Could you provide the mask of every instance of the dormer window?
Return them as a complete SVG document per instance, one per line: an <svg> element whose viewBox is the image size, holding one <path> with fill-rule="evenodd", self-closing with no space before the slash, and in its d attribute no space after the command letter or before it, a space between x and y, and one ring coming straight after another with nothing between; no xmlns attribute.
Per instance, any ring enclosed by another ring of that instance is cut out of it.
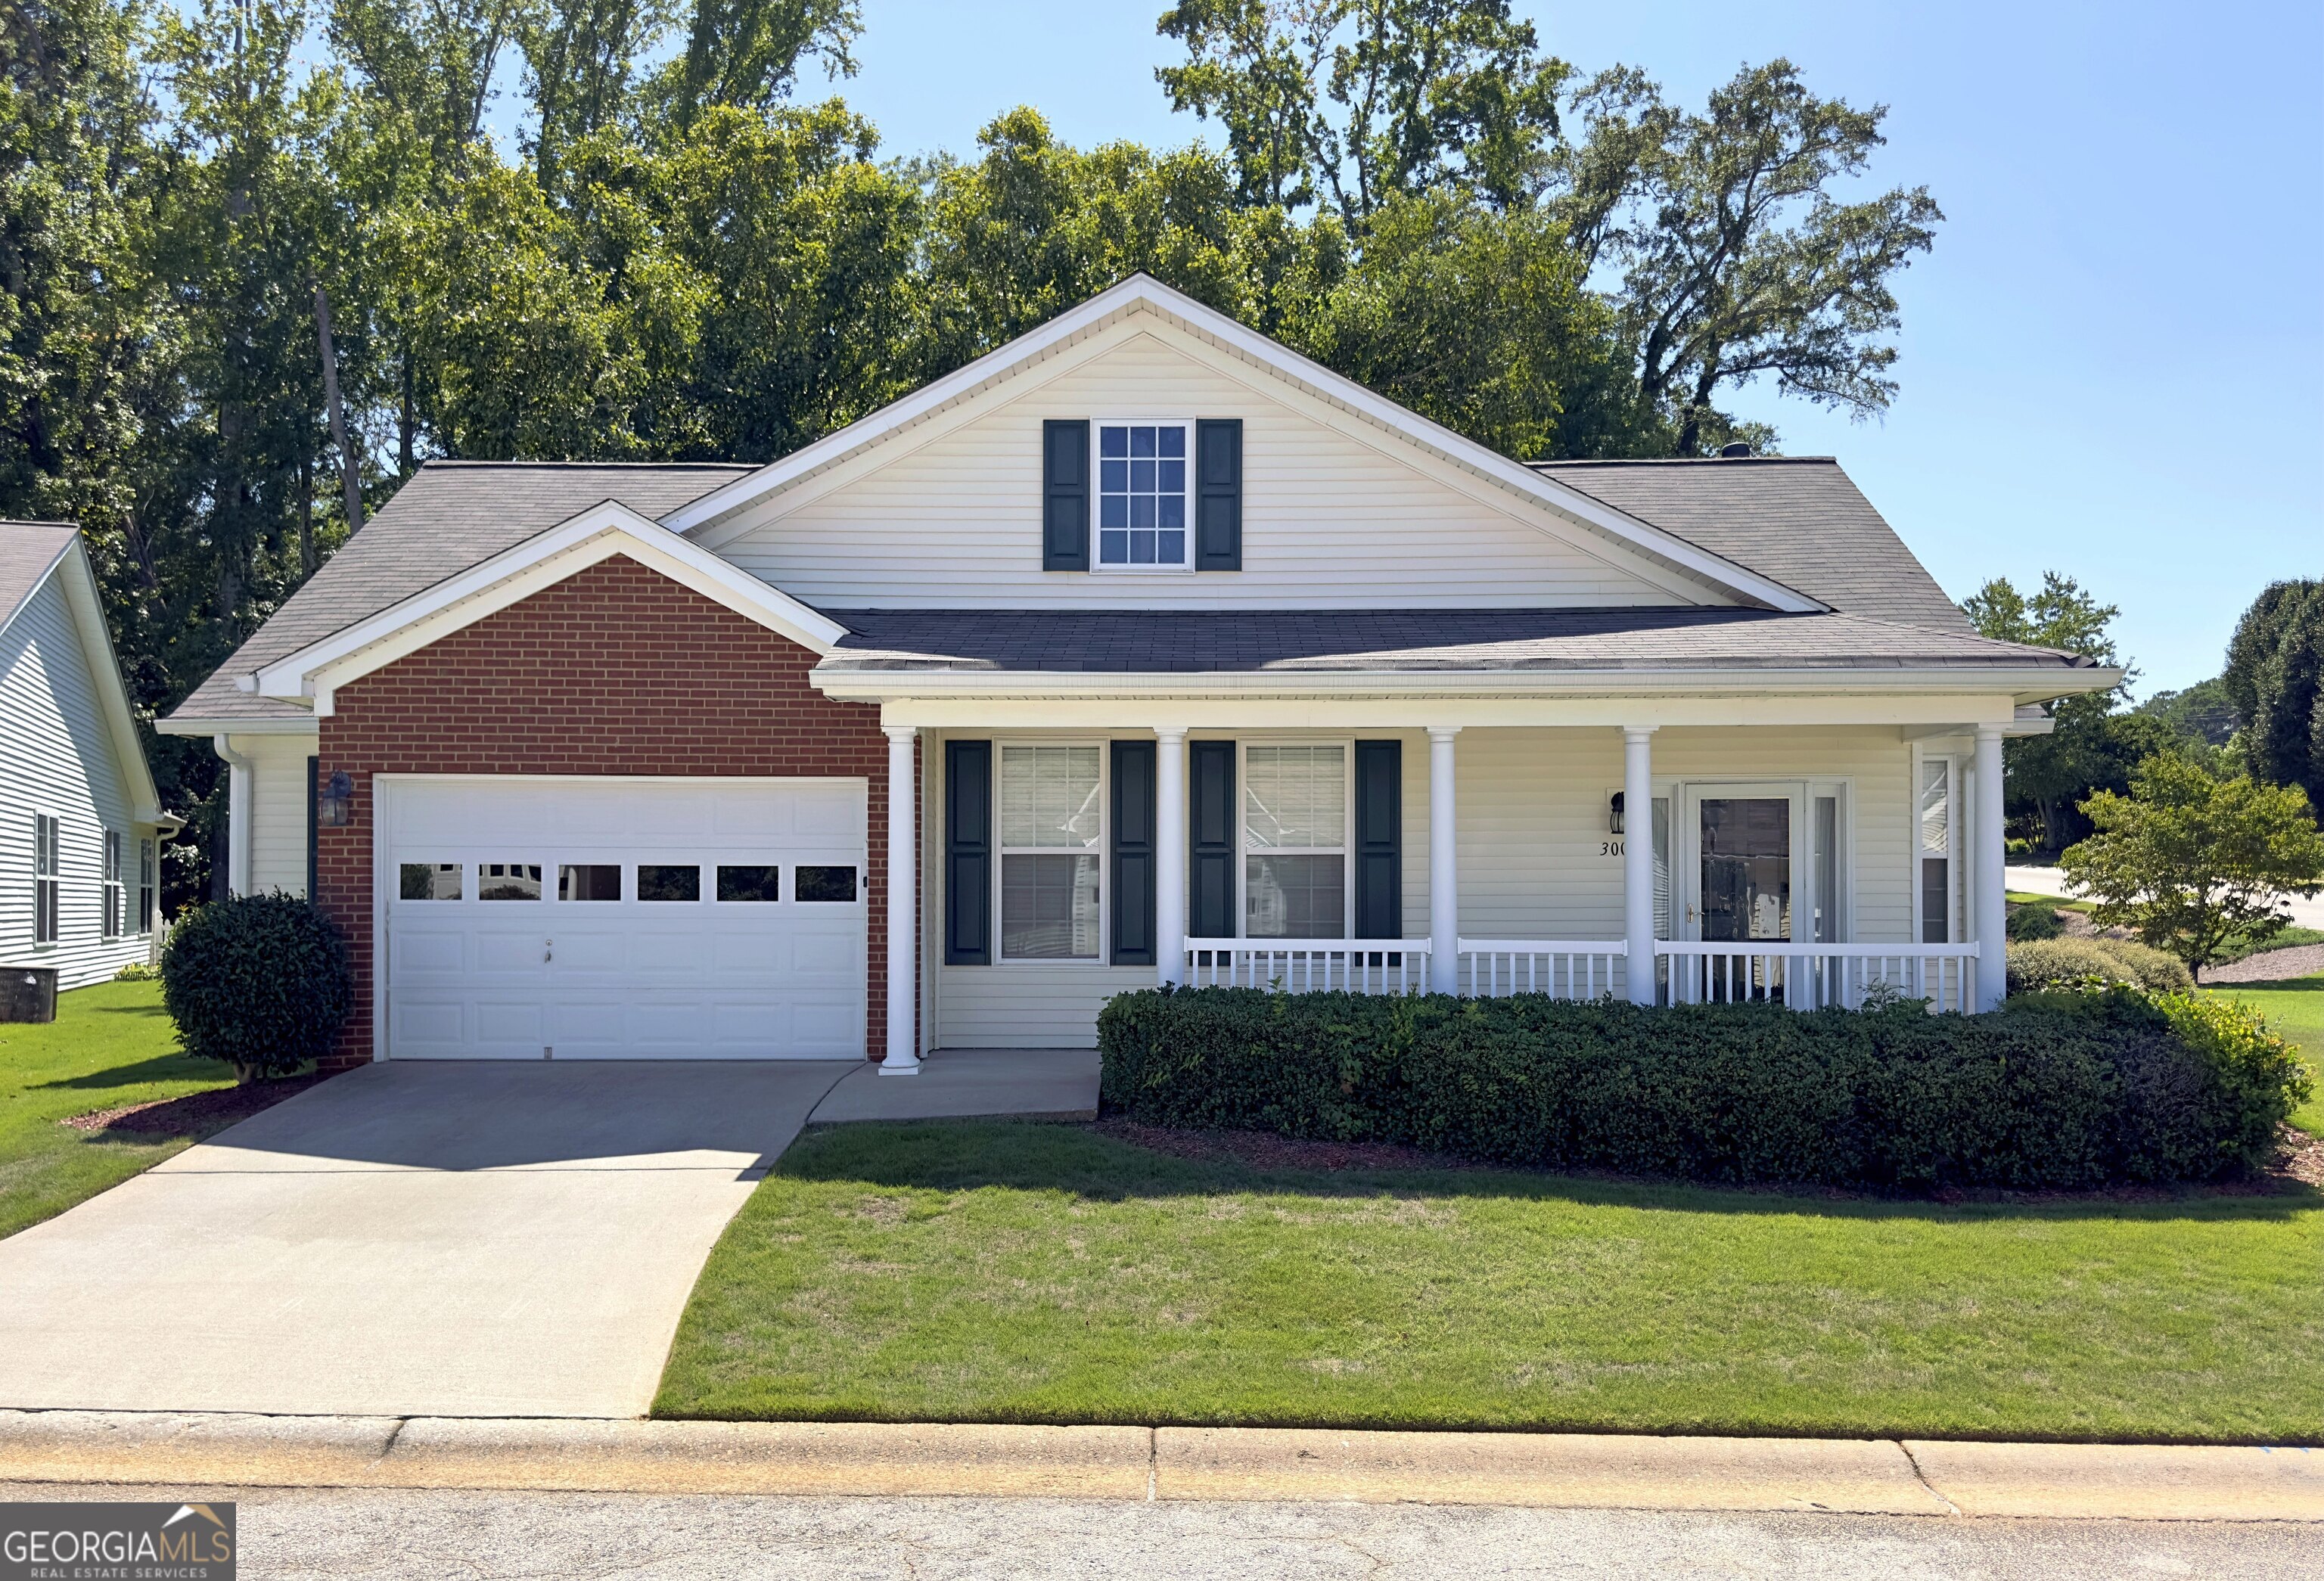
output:
<svg viewBox="0 0 2324 1581"><path fill-rule="evenodd" d="M1185 569L1188 563L1187 463L1190 425L1184 422L1099 423L1099 567L1106 569Z"/></svg>

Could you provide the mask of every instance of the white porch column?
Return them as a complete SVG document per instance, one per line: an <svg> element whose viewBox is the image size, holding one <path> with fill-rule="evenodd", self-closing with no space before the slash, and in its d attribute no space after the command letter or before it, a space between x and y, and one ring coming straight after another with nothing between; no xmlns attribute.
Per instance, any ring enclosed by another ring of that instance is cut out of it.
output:
<svg viewBox="0 0 2324 1581"><path fill-rule="evenodd" d="M1430 856L1429 902L1431 951L1430 988L1434 993L1458 992L1458 860L1456 830L1456 768L1455 740L1460 727L1429 727L1430 746L1429 841Z"/></svg>
<svg viewBox="0 0 2324 1581"><path fill-rule="evenodd" d="M2003 738L1998 726L1978 726L1973 764L1974 787L1970 834L1974 848L1972 890L1973 933L1979 946L1977 982L1977 1007L1979 1011L1998 1008L2006 994L2006 862Z"/></svg>
<svg viewBox="0 0 2324 1581"><path fill-rule="evenodd" d="M915 758L916 726L888 726L883 728L889 740L886 981L886 1056L879 1070L881 1076L917 1075L921 1068L918 1053L917 998L918 949L917 913L918 882L916 844L918 802Z"/></svg>
<svg viewBox="0 0 2324 1581"><path fill-rule="evenodd" d="M230 735L221 733L214 736L214 749L229 767L227 882L228 892L236 896L250 895L252 879L253 768L250 758L234 748Z"/></svg>
<svg viewBox="0 0 2324 1581"><path fill-rule="evenodd" d="M1655 1003L1656 971L1654 910L1651 738L1654 727L1624 728L1624 815L1623 856L1625 934L1627 948L1626 979L1629 1001L1642 1006Z"/></svg>
<svg viewBox="0 0 2324 1581"><path fill-rule="evenodd" d="M1186 791L1185 727L1157 725L1157 752L1156 856L1157 867L1157 980L1165 987L1185 981L1188 868Z"/></svg>

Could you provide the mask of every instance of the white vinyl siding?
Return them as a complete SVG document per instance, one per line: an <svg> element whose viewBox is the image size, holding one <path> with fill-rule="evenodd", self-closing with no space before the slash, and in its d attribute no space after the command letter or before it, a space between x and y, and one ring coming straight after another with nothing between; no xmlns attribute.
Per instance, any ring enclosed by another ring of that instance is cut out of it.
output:
<svg viewBox="0 0 2324 1581"><path fill-rule="evenodd" d="M1613 940L1623 934L1622 861L1608 832L1608 787L1622 784L1621 732L1612 729L1471 729L1456 738L1462 933L1472 937ZM1908 864L1913 831L1913 749L1894 728L1804 727L1778 729L1663 729L1653 738L1657 800L1678 782L1803 783L1810 798L1834 797L1841 858L1837 896L1846 938L1860 942L1908 942L1917 938ZM1091 1047L1095 1017L1107 997L1154 985L1153 969L1025 962L1004 969L942 965L943 801L941 739L930 733L924 879L931 927L927 969L928 1042L935 1047ZM1425 731L1355 731L1358 740L1401 740L1404 775L1402 851L1406 937L1428 933L1428 741ZM1198 739L1231 739L1236 731L1194 730ZM1152 740L1150 733L1123 731L1120 739ZM1317 745L1343 739L1317 734Z"/></svg>
<svg viewBox="0 0 2324 1581"><path fill-rule="evenodd" d="M1231 377L1151 332L1130 335L1087 365L1047 376L1038 367L1013 380L973 419L933 418L925 439L909 433L753 508L742 532L714 531L720 555L817 607L1102 607L1120 601L1122 585L1106 574L1041 571L1039 458L1043 419L1158 410L1244 420L1242 570L1139 583L1140 608L1212 608L1232 601L1273 608L1591 606L1714 602L1717 594L1670 573L1664 586L1583 547L1584 529L1563 539L1533 524L1552 513L1468 474L1436 475L1407 444L1249 369ZM1093 504L1091 553L1096 565L1099 510Z"/></svg>
<svg viewBox="0 0 2324 1581"><path fill-rule="evenodd" d="M309 736L242 736L234 737L235 749L248 758L252 765L251 852L250 882L254 894L280 892L296 896L305 896L309 872L309 758L317 751L316 739Z"/></svg>
<svg viewBox="0 0 2324 1581"><path fill-rule="evenodd" d="M110 940L105 936L104 832L119 831L126 843L152 833L133 824L127 776L116 759L92 671L61 581L52 574L0 633L0 962L55 967L61 989L109 979L122 965L146 959L150 942L132 932ZM59 940L52 945L34 944L36 813L57 819Z"/></svg>

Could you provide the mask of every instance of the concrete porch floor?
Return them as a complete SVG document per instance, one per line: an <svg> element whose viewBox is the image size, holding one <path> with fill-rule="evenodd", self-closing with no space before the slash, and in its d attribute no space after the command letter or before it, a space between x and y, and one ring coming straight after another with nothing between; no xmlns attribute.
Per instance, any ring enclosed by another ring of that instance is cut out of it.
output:
<svg viewBox="0 0 2324 1581"><path fill-rule="evenodd" d="M920 1073L911 1077L881 1077L879 1067L866 1063L853 1069L832 1088L808 1117L808 1124L1005 1116L1052 1118L1094 1118L1098 1104L1099 1057L1094 1049L935 1050L923 1057Z"/></svg>

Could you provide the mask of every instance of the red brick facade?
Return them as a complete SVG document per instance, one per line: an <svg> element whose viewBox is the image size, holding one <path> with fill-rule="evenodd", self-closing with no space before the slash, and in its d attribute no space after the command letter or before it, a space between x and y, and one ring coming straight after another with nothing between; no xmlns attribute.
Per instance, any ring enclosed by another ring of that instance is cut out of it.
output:
<svg viewBox="0 0 2324 1581"><path fill-rule="evenodd" d="M344 768L355 783L354 819L346 826L317 830L318 901L346 933L352 960L355 1006L331 1065L337 1069L373 1059L373 775L377 773L858 777L869 780L869 958L867 1056L880 1058L885 1044L887 747L876 706L829 700L807 680L816 654L626 557L613 557L337 690L333 714L320 721L319 777Z"/></svg>

